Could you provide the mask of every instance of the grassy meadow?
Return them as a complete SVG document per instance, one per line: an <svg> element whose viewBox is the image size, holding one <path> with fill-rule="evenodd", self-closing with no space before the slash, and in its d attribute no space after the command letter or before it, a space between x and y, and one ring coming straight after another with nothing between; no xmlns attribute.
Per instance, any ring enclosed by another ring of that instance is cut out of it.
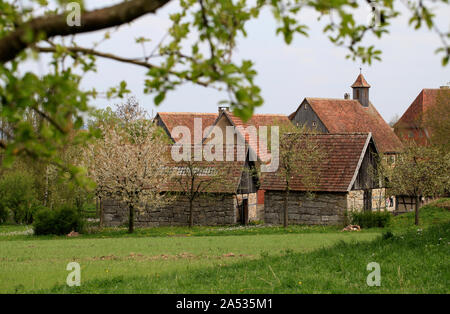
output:
<svg viewBox="0 0 450 314"><path fill-rule="evenodd" d="M339 227L322 227L292 226L288 228L264 226L234 227L196 227L191 229L182 227L146 228L137 230L136 234L128 235L124 228L111 228L74 238L51 236L35 236L27 234L27 226L0 226L0 293L240 293L449 293L450 275L450 212L437 205L424 206L421 210L421 224L419 228L413 225L414 218L412 213L395 217L389 227L384 229L367 229L360 232L341 232ZM81 265L81 287L68 287L65 283L67 274L66 265L74 260ZM369 262L378 262L381 267L381 287L370 287L365 283L369 271L365 268Z"/></svg>

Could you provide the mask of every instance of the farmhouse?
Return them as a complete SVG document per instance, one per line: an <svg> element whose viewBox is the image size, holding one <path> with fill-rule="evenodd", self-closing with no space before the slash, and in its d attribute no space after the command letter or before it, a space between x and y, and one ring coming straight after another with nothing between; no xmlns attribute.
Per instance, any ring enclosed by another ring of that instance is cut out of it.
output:
<svg viewBox="0 0 450 314"><path fill-rule="evenodd" d="M235 146L232 148L234 155L234 161L207 161L203 159L199 162L192 159L185 161L170 161L166 166L175 174L167 185L161 187L161 193L168 193L175 199L166 205L156 209L150 204L145 204L145 210L136 213L136 226L143 226L188 225L190 216L190 204L187 192L198 191L198 195L193 202L193 223L199 225L225 225L241 223L246 225L249 220L249 202L248 195L256 193L258 181L254 170L255 164L248 160L248 149ZM104 200L103 205L103 219L105 226L116 226L126 224L128 220L128 212L125 206L114 200ZM207 145L192 145L192 150L198 149L199 146L205 150L211 148ZM223 147L223 152L226 153L227 147ZM239 158L242 153L243 159Z"/></svg>
<svg viewBox="0 0 450 314"><path fill-rule="evenodd" d="M282 114L254 114L246 123L229 111L227 107L221 107L217 118L213 125L220 128L223 136L223 143L228 144L238 143L238 139L242 140L249 149L249 160L258 162L256 164L267 157L266 151L270 150L270 147L261 148L258 141L260 134L260 127L267 127L267 137L270 138L270 127L291 124L287 116ZM259 188L256 193L248 194L249 204L249 220L262 220L264 212L264 190ZM235 132L231 143L226 142L229 140L226 135L226 129L229 127L233 127ZM215 137L211 133L207 134L204 139L204 143L209 143L211 139Z"/></svg>
<svg viewBox="0 0 450 314"><path fill-rule="evenodd" d="M296 125L305 125L320 132L327 133L371 132L380 152L386 154L395 154L400 152L402 148L402 143L384 120L370 101L369 96L369 92L370 86L361 73L352 85L353 93L353 99L349 99L349 94L345 95L344 99L320 98L305 98L298 107L296 111L289 115L289 119Z"/></svg>
<svg viewBox="0 0 450 314"><path fill-rule="evenodd" d="M413 140L416 144L423 145L429 145L431 137L432 131L429 126L424 124L424 119L427 112L432 108L436 106L438 102L445 102L449 107L450 103L450 90L447 85L437 89L423 89L411 104L399 120L394 126L395 133L404 141L408 141Z"/></svg>
<svg viewBox="0 0 450 314"><path fill-rule="evenodd" d="M294 176L291 180L288 201L288 220L290 224L335 224L341 222L345 210L370 210L374 204L371 195L384 192L379 188L379 181L374 174L376 169L375 157L379 152L371 133L344 133L340 134L323 134L307 135L317 143L319 148L326 153L326 157L312 166L318 178L318 183L312 194L307 192L301 180L301 176ZM261 188L265 190L265 198L264 221L270 224L281 224L283 220L286 184L280 171L263 174L261 178Z"/></svg>

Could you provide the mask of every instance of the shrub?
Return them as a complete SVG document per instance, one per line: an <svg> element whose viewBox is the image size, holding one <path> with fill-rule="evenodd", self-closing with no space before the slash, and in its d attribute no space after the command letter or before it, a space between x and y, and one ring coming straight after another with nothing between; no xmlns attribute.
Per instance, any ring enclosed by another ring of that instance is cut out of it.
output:
<svg viewBox="0 0 450 314"><path fill-rule="evenodd" d="M1 216L7 218L8 212L12 212L12 219L17 223L31 223L33 219L33 210L36 199L36 193L34 187L34 180L32 176L24 172L12 172L4 175L0 180L0 210ZM0 220L4 222L1 217Z"/></svg>
<svg viewBox="0 0 450 314"><path fill-rule="evenodd" d="M361 212L351 212L351 218L352 224L358 225L362 228L384 227L388 225L391 219L391 214L386 211L380 212L382 211L363 211Z"/></svg>
<svg viewBox="0 0 450 314"><path fill-rule="evenodd" d="M385 240L393 239L394 238L394 234L390 231L389 230L385 232L382 235L382 239Z"/></svg>
<svg viewBox="0 0 450 314"><path fill-rule="evenodd" d="M60 208L53 210L46 208L41 208L35 216L35 220L33 226L35 235L40 235L51 234L60 235L67 234L73 230L81 233L83 226L83 222L77 210L71 207L65 206L60 207Z"/></svg>
<svg viewBox="0 0 450 314"><path fill-rule="evenodd" d="M0 202L0 224L4 223L8 220L9 214L9 209L5 206L3 205L1 201Z"/></svg>

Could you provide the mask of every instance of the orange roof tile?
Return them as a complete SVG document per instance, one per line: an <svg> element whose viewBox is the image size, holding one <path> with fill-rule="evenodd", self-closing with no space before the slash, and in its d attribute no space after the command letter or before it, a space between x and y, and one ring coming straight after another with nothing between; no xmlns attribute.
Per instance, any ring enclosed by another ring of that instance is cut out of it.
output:
<svg viewBox="0 0 450 314"><path fill-rule="evenodd" d="M435 105L439 94L439 92L446 91L450 94L450 90L444 89L423 89L416 98L411 104L396 124L396 126L411 127L421 127L422 123L423 114L431 107Z"/></svg>
<svg viewBox="0 0 450 314"><path fill-rule="evenodd" d="M177 126L185 126L189 128L191 135L191 140L194 145L194 118L200 118L202 123L202 136L205 129L208 127L213 125L219 113L200 113L178 112L160 112L156 114L155 120L161 121L166 130L169 134L172 134L172 130ZM171 138L176 142L180 138L175 138Z"/></svg>
<svg viewBox="0 0 450 314"><path fill-rule="evenodd" d="M243 122L240 118L236 116L232 113L228 111L223 111L223 114L225 114L234 126L237 127L247 128L249 126L254 126L258 132L260 126L267 126L268 128L271 126L281 126L285 124L291 124L291 122L286 115L280 114L254 114L247 122ZM266 156L263 156L263 152L265 150L267 153L267 148L262 150L259 146L256 139L250 137L249 134L245 134L245 140L249 145L252 150L257 154L258 158L265 160ZM244 134L240 135L244 136Z"/></svg>
<svg viewBox="0 0 450 314"><path fill-rule="evenodd" d="M372 132L376 144L381 152L385 153L400 152L402 148L402 144L390 127L384 120L373 105L370 103L368 107L363 107L358 100L346 99L316 98L304 98L314 111L330 133L357 132ZM295 116L295 113L290 115Z"/></svg>
<svg viewBox="0 0 450 314"><path fill-rule="evenodd" d="M334 134L322 134L306 135L316 140L321 150L326 153L326 157L321 159L313 166L319 178L318 186L313 191L346 192L351 189L360 166L360 161L364 155L368 145L372 137L370 133L356 133ZM281 170L282 164L277 172L263 173L261 179L261 189L266 190L285 190L286 185ZM305 186L302 184L301 175L292 177L290 184L290 189L294 191L305 191Z"/></svg>
<svg viewBox="0 0 450 314"><path fill-rule="evenodd" d="M357 78L353 84L351 86L352 88L357 87L365 87L369 88L370 86L367 82L362 74L359 74Z"/></svg>

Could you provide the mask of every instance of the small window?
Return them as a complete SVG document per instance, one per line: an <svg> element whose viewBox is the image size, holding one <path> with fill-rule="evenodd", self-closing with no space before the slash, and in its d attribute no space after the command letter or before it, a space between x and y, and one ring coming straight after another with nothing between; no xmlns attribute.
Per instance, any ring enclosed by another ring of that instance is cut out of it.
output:
<svg viewBox="0 0 450 314"><path fill-rule="evenodd" d="M307 104L304 104L304 110L307 110Z"/></svg>
<svg viewBox="0 0 450 314"><path fill-rule="evenodd" d="M312 124L313 127L316 127L317 123L316 125L316 121L313 121Z"/></svg>
<svg viewBox="0 0 450 314"><path fill-rule="evenodd" d="M359 91L357 88L356 93L356 98L359 98Z"/></svg>

